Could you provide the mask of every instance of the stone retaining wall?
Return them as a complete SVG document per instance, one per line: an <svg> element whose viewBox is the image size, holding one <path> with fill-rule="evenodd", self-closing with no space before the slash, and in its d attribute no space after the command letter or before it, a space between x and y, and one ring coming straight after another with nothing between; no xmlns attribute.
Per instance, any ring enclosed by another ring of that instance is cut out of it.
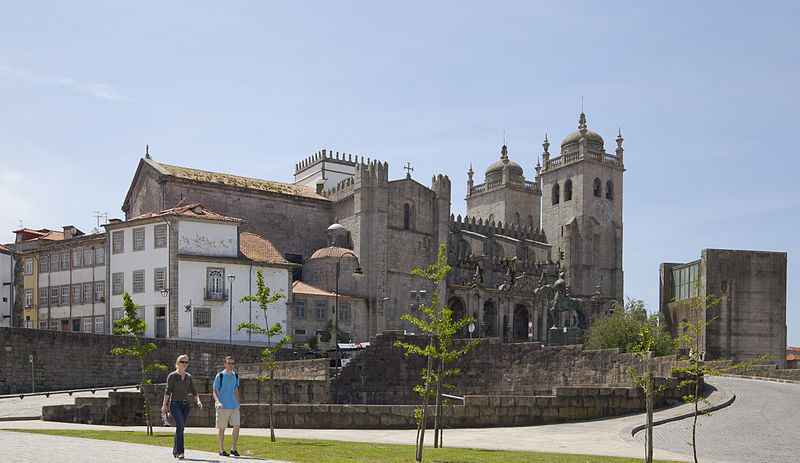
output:
<svg viewBox="0 0 800 463"><path fill-rule="evenodd" d="M762 377L796 381L800 381L800 369L779 369L777 365L756 365L741 369L736 370L732 369L728 370L728 373L736 375Z"/></svg>
<svg viewBox="0 0 800 463"><path fill-rule="evenodd" d="M676 356L648 358L641 362L632 354L620 353L620 349L610 349L583 351L581 346L543 347L538 343L520 343L508 344L481 342L451 366L461 369L462 375L449 378L450 383L458 387L462 395L534 395L562 385L599 385L628 387L633 385L627 372L628 368L635 367L643 374L652 371L656 377L671 378ZM341 372L339 396L347 403L396 405L418 403L418 396L412 389L414 385L421 383L421 374L426 365L426 360L417 356L405 357L402 350L393 345L397 340L423 346L429 341L427 336L411 336L395 331L385 331L372 339L371 346L350 362Z"/></svg>
<svg viewBox="0 0 800 463"><path fill-rule="evenodd" d="M112 348L133 345L133 338L120 336L14 328L0 328L0 394L31 392L31 365L29 355L34 355L35 386L37 391L100 387L140 383L141 377L137 359L109 354ZM153 342L159 347L151 353L148 360L163 363L172 371L177 356L184 353L189 355L191 361L189 372L197 376L212 376L223 368L223 358L231 353L241 362L256 362L260 360L263 347L255 346L233 345L232 349L227 344L146 338L144 342ZM287 360L301 357L297 351L280 350L279 360ZM154 382L164 382L168 371L156 371L152 377Z"/></svg>

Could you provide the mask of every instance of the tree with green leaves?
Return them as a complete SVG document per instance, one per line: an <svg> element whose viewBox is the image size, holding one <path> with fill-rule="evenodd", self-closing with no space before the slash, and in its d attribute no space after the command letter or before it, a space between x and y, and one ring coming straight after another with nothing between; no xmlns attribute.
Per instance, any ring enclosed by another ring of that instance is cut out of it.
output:
<svg viewBox="0 0 800 463"><path fill-rule="evenodd" d="M654 376L652 372L641 372L635 367L631 367L626 371L636 386L642 389L645 394L646 402L646 422L645 459L647 463L652 463L653 459L653 396L663 391L667 386L667 384L661 384L656 389ZM632 345L628 346L628 351L634 354L637 359L640 363L649 357L650 353L655 351L660 341L661 333L653 333L650 326L643 326L640 330L637 337L637 342Z"/></svg>
<svg viewBox="0 0 800 463"><path fill-rule="evenodd" d="M696 435L698 424L698 416L703 415L710 415L710 407L700 410L700 404L710 405L707 399L701 395L700 386L703 378L707 376L717 376L727 373L732 369L736 371L754 365L763 360L775 357L766 353L751 361L740 362L732 366L728 360L706 360L704 346L707 329L718 317L707 318L707 311L725 300L713 294L702 296L702 284L697 279L694 283L693 295L688 301L690 312L694 321L687 319L679 323L685 334L676 339L676 344L689 351L688 357L678 364L672 371L682 374L686 378L681 381L679 388L691 388L693 392L683 397L685 403L693 405L693 421L690 427L692 431L692 440L689 444L692 448L695 463L699 462L697 456Z"/></svg>
<svg viewBox="0 0 800 463"><path fill-rule="evenodd" d="M648 348L657 356L671 355L675 353L675 344L666 327L661 312L649 315L648 314L643 301L629 299L624 307L614 300L613 305L614 312L595 321L588 329L584 337L584 349L588 350L614 348L620 348L622 352L631 352L640 347L641 340L640 335L643 330L647 330L648 342Z"/></svg>
<svg viewBox="0 0 800 463"><path fill-rule="evenodd" d="M268 313L269 305L287 296L280 292L272 293L270 288L264 284L262 269L257 269L257 289L256 294L242 297L240 302L252 301L258 303L264 315L264 326L249 322L242 323L237 327L237 331L245 329L258 334L267 335L267 346L262 352L262 360L269 369L269 376L263 375L258 377L259 382L268 381L269 389L269 407L270 441L275 443L274 422L274 372L278 367L275 357L275 353L291 341L291 337L286 335L273 345L272 338L285 334L282 326L278 321L270 327Z"/></svg>
<svg viewBox="0 0 800 463"><path fill-rule="evenodd" d="M153 428L149 402L145 385L151 384L151 380L147 378L148 373L154 370L167 370L166 366L156 362L146 364L145 359L149 353L158 347L153 343L143 343L142 336L148 326L142 319L138 318L137 310L138 306L134 304L129 294L126 291L123 295L123 307L125 316L115 322L114 332L120 335L134 337L134 342L133 346L112 348L110 352L114 355L123 355L138 358L141 375L141 381L139 389L142 395L144 403L144 415L146 422L146 435L153 435Z"/></svg>
<svg viewBox="0 0 800 463"><path fill-rule="evenodd" d="M412 273L428 280L434 285L430 305L421 305L419 309L424 317L416 317L409 313L403 314L401 318L415 325L430 336L428 344L423 347L407 342L398 341L393 345L405 349L405 356L418 355L427 358L427 366L422 373L423 384L413 387L422 397L422 406L416 409L414 415L418 425L416 441L415 457L416 461L422 461L422 455L429 399L432 395L436 395L436 410L435 433L438 444L442 389L453 387L444 383L445 378L460 374L460 370L455 368L448 369L446 365L465 354L477 341L472 341L455 348L453 338L465 326L474 321L473 317L454 320L452 310L440 301L440 289L450 267L446 262L446 248L443 243L438 251L437 262L424 269L415 269Z"/></svg>

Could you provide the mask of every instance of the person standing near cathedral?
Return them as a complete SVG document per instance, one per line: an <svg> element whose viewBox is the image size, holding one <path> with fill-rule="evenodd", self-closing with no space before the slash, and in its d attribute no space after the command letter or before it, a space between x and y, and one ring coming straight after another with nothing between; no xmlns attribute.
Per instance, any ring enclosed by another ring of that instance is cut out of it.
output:
<svg viewBox="0 0 800 463"><path fill-rule="evenodd" d="M230 455L240 456L236 449L240 426L239 395L239 379L237 374L233 370L235 363L235 359L231 356L225 357L225 369L216 375L213 385L213 396L215 404L216 414L216 426L218 430L219 452L219 456L230 456L224 449L224 436L225 430L229 424L233 427L232 436L232 443Z"/></svg>

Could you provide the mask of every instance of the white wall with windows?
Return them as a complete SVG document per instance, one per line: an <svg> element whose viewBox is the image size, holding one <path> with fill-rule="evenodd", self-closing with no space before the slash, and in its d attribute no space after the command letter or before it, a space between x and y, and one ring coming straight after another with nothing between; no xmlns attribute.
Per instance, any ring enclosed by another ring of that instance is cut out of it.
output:
<svg viewBox="0 0 800 463"><path fill-rule="evenodd" d="M0 285L3 285L0 288L0 327L10 327L12 322L12 308L13 300L12 294L13 290L13 261L11 252L4 249L0 249ZM13 295L15 297L20 297L17 295Z"/></svg>
<svg viewBox="0 0 800 463"><path fill-rule="evenodd" d="M169 226L164 220L159 219L148 222L136 221L121 227L109 227L110 252L109 259L109 311L113 329L113 321L122 318L123 292L129 293L134 303L140 306L140 314L148 325L147 336L154 337L167 337L168 329L167 307L169 297L162 295L162 290L169 288L168 270L169 266L168 240Z"/></svg>
<svg viewBox="0 0 800 463"><path fill-rule="evenodd" d="M272 293L281 292L288 297L289 272L286 268L257 267L244 263L237 263L229 261L183 258L178 262L179 312L179 337L189 339L226 342L230 339L235 343L267 343L266 337L249 333L245 330L237 332L236 327L243 322L250 322L265 326L264 315L256 302L240 302L243 296L256 294L257 269L261 268L265 285L271 289ZM270 326L279 321L286 329L286 297L269 306L267 315ZM219 292L209 291L209 288L219 289ZM232 285L229 276L234 276ZM185 309L191 303L190 310Z"/></svg>

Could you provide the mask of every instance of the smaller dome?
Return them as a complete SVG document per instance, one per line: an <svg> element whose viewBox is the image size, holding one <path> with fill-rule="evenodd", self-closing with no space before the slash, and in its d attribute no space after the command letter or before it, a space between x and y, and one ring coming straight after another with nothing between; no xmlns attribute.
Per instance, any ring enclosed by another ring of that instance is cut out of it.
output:
<svg viewBox="0 0 800 463"><path fill-rule="evenodd" d="M561 144L562 148L568 144L580 142L581 135L580 131L575 131L564 138ZM587 142L594 143L604 144L604 140L599 134L595 132L587 129L585 135Z"/></svg>
<svg viewBox="0 0 800 463"><path fill-rule="evenodd" d="M333 246L321 248L316 251L310 256L308 260L331 257L338 258L349 252L353 252L352 250L345 248Z"/></svg>
<svg viewBox="0 0 800 463"><path fill-rule="evenodd" d="M334 223L327 228L327 231L331 231L346 230L346 228L342 225L338 223Z"/></svg>
<svg viewBox="0 0 800 463"><path fill-rule="evenodd" d="M491 164L486 170L485 175L487 181L497 179L499 180L502 176L502 172L504 168L508 168L511 177L521 177L523 174L523 170L521 166L508 158L508 154L507 147L504 145L501 149L501 159Z"/></svg>

